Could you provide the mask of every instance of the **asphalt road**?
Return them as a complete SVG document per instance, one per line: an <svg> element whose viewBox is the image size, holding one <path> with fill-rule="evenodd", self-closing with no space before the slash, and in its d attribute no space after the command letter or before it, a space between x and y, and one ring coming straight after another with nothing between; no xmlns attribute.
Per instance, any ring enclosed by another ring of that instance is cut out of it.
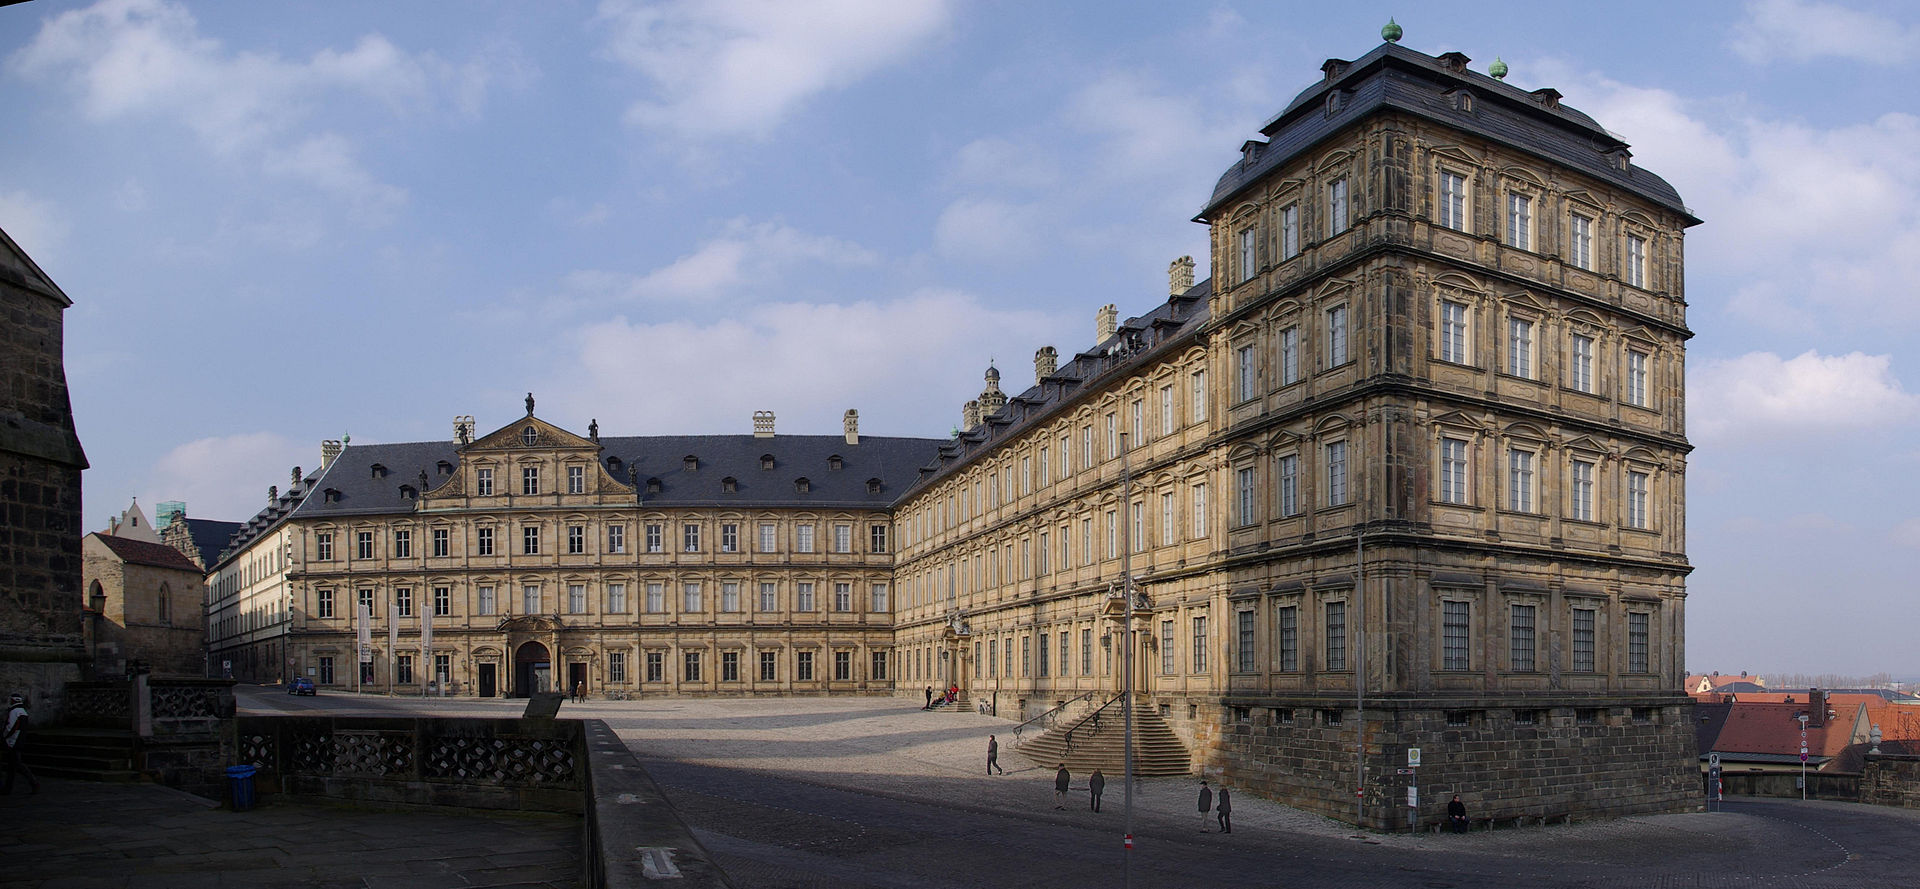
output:
<svg viewBox="0 0 1920 889"><path fill-rule="evenodd" d="M1257 799L1237 796L1234 833L1203 832L1186 780L1141 781L1135 802L1133 862L1125 862L1121 781L1111 775L1102 813L1088 811L1084 777L1076 775L1069 808L1054 810L1051 767L1026 761L1007 745L1010 722L968 714L927 713L899 699L857 699L600 702L563 706L561 717L604 718L633 748L710 851L742 889L914 887L1118 887L1160 887L1726 887L1882 887L1920 884L1920 812L1837 803L1766 800L1731 801L1723 812L1654 816L1462 835L1375 835ZM246 711L499 716L517 714L520 702L334 695L294 699L275 690L247 689L241 696ZM987 733L1000 732L1009 776L988 777L978 772Z"/></svg>

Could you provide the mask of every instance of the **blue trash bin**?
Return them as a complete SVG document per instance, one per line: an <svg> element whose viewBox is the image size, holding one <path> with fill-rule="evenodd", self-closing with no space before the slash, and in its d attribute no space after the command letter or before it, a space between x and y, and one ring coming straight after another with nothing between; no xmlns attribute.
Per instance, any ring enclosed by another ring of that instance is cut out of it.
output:
<svg viewBox="0 0 1920 889"><path fill-rule="evenodd" d="M229 779L231 807L234 812L251 810L255 803L255 784L254 779L257 769L252 765L240 765L226 768L226 773Z"/></svg>

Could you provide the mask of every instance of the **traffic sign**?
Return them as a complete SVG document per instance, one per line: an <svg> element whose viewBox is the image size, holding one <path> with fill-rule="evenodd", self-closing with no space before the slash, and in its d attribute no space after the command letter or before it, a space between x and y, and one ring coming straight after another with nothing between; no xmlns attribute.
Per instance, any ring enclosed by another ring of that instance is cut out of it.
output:
<svg viewBox="0 0 1920 889"><path fill-rule="evenodd" d="M1410 747L1407 751L1407 766L1415 768L1421 766L1421 749L1417 747Z"/></svg>
<svg viewBox="0 0 1920 889"><path fill-rule="evenodd" d="M1808 762L1808 757L1807 753L1802 752L1799 757L1801 762L1804 763Z"/></svg>
<svg viewBox="0 0 1920 889"><path fill-rule="evenodd" d="M1124 841L1126 849L1131 850L1134 846L1133 835L1127 834Z"/></svg>
<svg viewBox="0 0 1920 889"><path fill-rule="evenodd" d="M1418 791L1417 787L1409 786L1407 789L1407 805L1410 807L1418 807Z"/></svg>

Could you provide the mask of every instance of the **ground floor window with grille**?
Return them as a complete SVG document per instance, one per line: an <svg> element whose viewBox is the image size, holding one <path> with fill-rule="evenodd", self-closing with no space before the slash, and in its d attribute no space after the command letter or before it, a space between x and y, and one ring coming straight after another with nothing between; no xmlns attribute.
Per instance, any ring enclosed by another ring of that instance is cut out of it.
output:
<svg viewBox="0 0 1920 889"><path fill-rule="evenodd" d="M759 680L769 682L776 680L776 653L772 651L761 651L759 655Z"/></svg>
<svg viewBox="0 0 1920 889"><path fill-rule="evenodd" d="M1175 671L1174 623L1170 620L1161 621L1160 636L1161 674L1166 675L1172 675Z"/></svg>
<svg viewBox="0 0 1920 889"><path fill-rule="evenodd" d="M1254 613L1250 610L1236 612L1237 625L1237 671L1249 672L1255 669L1254 638Z"/></svg>
<svg viewBox="0 0 1920 889"><path fill-rule="evenodd" d="M1092 628L1081 628L1081 662L1080 671L1083 676L1092 675L1092 657L1093 643Z"/></svg>
<svg viewBox="0 0 1920 889"><path fill-rule="evenodd" d="M1276 631L1279 665L1280 672L1297 672L1299 647L1298 638L1298 618L1299 608L1295 606L1283 606L1276 611Z"/></svg>
<svg viewBox="0 0 1920 889"><path fill-rule="evenodd" d="M691 651L683 653L683 680L689 682L697 682L702 680L702 664L701 653L696 651Z"/></svg>
<svg viewBox="0 0 1920 889"><path fill-rule="evenodd" d="M1205 673L1208 668L1208 635L1207 618L1203 616L1194 616L1192 620L1192 634L1193 638L1192 655L1192 672L1197 673Z"/></svg>
<svg viewBox="0 0 1920 889"><path fill-rule="evenodd" d="M1645 673L1649 671L1649 614L1634 612L1628 614L1628 673Z"/></svg>
<svg viewBox="0 0 1920 889"><path fill-rule="evenodd" d="M645 653L645 681L652 682L659 682L664 681L664 652L650 651Z"/></svg>
<svg viewBox="0 0 1920 889"><path fill-rule="evenodd" d="M396 684L409 684L414 681L413 672L413 657L409 655L400 655L395 660Z"/></svg>
<svg viewBox="0 0 1920 889"><path fill-rule="evenodd" d="M626 652L610 652L608 656L608 682L622 683L627 681Z"/></svg>
<svg viewBox="0 0 1920 889"><path fill-rule="evenodd" d="M1469 603L1458 601L1443 601L1443 670L1462 671L1470 669L1469 646L1470 616Z"/></svg>
<svg viewBox="0 0 1920 889"><path fill-rule="evenodd" d="M1518 672L1533 672L1536 668L1535 605L1512 605L1510 611L1510 661L1512 670Z"/></svg>
<svg viewBox="0 0 1920 889"><path fill-rule="evenodd" d="M319 656L318 661L319 684L326 685L331 685L335 683L335 665L334 658L330 656Z"/></svg>
<svg viewBox="0 0 1920 889"><path fill-rule="evenodd" d="M1038 635L1038 676L1043 678L1048 676L1050 668L1049 649L1049 634L1043 632Z"/></svg>
<svg viewBox="0 0 1920 889"><path fill-rule="evenodd" d="M1326 669L1336 671L1347 670L1346 656L1347 646L1346 617L1346 601L1325 603Z"/></svg>
<svg viewBox="0 0 1920 889"><path fill-rule="evenodd" d="M1572 634L1571 669L1576 672L1593 672L1595 668L1595 609L1585 608L1573 608L1572 613Z"/></svg>
<svg viewBox="0 0 1920 889"><path fill-rule="evenodd" d="M888 651L873 651L871 657L870 678L876 680L886 680L888 676Z"/></svg>
<svg viewBox="0 0 1920 889"><path fill-rule="evenodd" d="M738 651L724 651L722 655L721 668L722 666L721 681L730 682L735 682L739 681L740 656Z"/></svg>
<svg viewBox="0 0 1920 889"><path fill-rule="evenodd" d="M852 679L851 672L851 652L845 651L834 651L834 679L843 681Z"/></svg>
<svg viewBox="0 0 1920 889"><path fill-rule="evenodd" d="M795 667L796 681L812 681L814 677L814 653L809 651L796 652L796 663Z"/></svg>

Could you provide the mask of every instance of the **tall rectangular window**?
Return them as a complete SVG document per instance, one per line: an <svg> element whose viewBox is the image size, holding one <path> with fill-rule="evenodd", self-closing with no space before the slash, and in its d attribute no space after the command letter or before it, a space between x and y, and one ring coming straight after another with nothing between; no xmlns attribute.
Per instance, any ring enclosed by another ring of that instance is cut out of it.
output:
<svg viewBox="0 0 1920 889"><path fill-rule="evenodd" d="M796 587L795 609L797 612L810 613L816 611L816 607L814 591L814 584L810 582L797 582Z"/></svg>
<svg viewBox="0 0 1920 889"><path fill-rule="evenodd" d="M483 585L476 588L477 610L480 615L493 615L497 613L496 588L490 585Z"/></svg>
<svg viewBox="0 0 1920 889"><path fill-rule="evenodd" d="M494 481L493 468L476 468L476 496L492 496L494 492Z"/></svg>
<svg viewBox="0 0 1920 889"><path fill-rule="evenodd" d="M1329 234L1337 235L1348 229L1348 180L1344 177L1335 180L1329 187Z"/></svg>
<svg viewBox="0 0 1920 889"><path fill-rule="evenodd" d="M796 526L795 530L796 534L795 545L796 552L803 553L814 553L815 539L815 527L810 523L804 523Z"/></svg>
<svg viewBox="0 0 1920 889"><path fill-rule="evenodd" d="M1178 541L1177 526L1177 514L1175 506L1175 496L1173 492L1164 492L1161 496L1161 545L1168 545Z"/></svg>
<svg viewBox="0 0 1920 889"><path fill-rule="evenodd" d="M1465 231L1467 227L1466 216L1466 181L1461 175L1445 170L1439 172L1439 183L1438 224L1445 228L1461 231Z"/></svg>
<svg viewBox="0 0 1920 889"><path fill-rule="evenodd" d="M1327 329L1327 366L1331 368L1346 364L1349 359L1349 341L1348 308L1344 306L1337 306L1326 311Z"/></svg>
<svg viewBox="0 0 1920 889"><path fill-rule="evenodd" d="M371 531L358 531L356 537L357 559L372 559L374 555L374 537Z"/></svg>
<svg viewBox="0 0 1920 889"><path fill-rule="evenodd" d="M567 527L567 554L585 554L585 526L573 525Z"/></svg>
<svg viewBox="0 0 1920 889"><path fill-rule="evenodd" d="M411 558L411 531L402 529L394 531L393 551L391 555L395 558Z"/></svg>
<svg viewBox="0 0 1920 889"><path fill-rule="evenodd" d="M1057 652L1058 664L1058 675L1064 678L1070 674L1070 636L1068 630L1060 630L1057 637L1058 648Z"/></svg>
<svg viewBox="0 0 1920 889"><path fill-rule="evenodd" d="M1190 421L1195 424L1205 422L1207 413L1206 404L1207 396L1205 374L1205 370L1195 370L1190 375Z"/></svg>
<svg viewBox="0 0 1920 889"><path fill-rule="evenodd" d="M724 553L734 553L739 551L739 525L735 523L722 523L721 530L720 551Z"/></svg>
<svg viewBox="0 0 1920 889"><path fill-rule="evenodd" d="M852 526L848 524L835 524L833 528L833 539L834 553L851 553L851 536Z"/></svg>
<svg viewBox="0 0 1920 889"><path fill-rule="evenodd" d="M1443 633L1443 670L1462 671L1470 669L1469 650L1469 603L1457 601L1442 601Z"/></svg>
<svg viewBox="0 0 1920 889"><path fill-rule="evenodd" d="M889 553L889 542L888 525L881 523L872 523L870 527L870 553L880 554Z"/></svg>
<svg viewBox="0 0 1920 889"><path fill-rule="evenodd" d="M688 651L683 653L683 682L699 682L702 678L702 661L701 652L695 651Z"/></svg>
<svg viewBox="0 0 1920 889"><path fill-rule="evenodd" d="M765 682L776 681L777 655L775 651L760 651L759 656L759 680Z"/></svg>
<svg viewBox="0 0 1920 889"><path fill-rule="evenodd" d="M1299 514L1299 455L1290 454L1281 456L1277 462L1277 477L1278 512L1281 517L1289 517Z"/></svg>
<svg viewBox="0 0 1920 889"><path fill-rule="evenodd" d="M1251 279L1257 272L1257 240L1255 228L1250 226L1240 230L1238 234L1239 266L1239 280L1243 282Z"/></svg>
<svg viewBox="0 0 1920 889"><path fill-rule="evenodd" d="M1329 443L1326 447L1327 471L1327 502L1329 506L1345 505L1348 501L1347 443L1342 441Z"/></svg>
<svg viewBox="0 0 1920 889"><path fill-rule="evenodd" d="M1239 402L1253 399L1257 391L1255 348L1251 345L1244 345L1236 348L1237 388Z"/></svg>
<svg viewBox="0 0 1920 889"><path fill-rule="evenodd" d="M1630 470L1627 474L1627 493L1625 522L1627 527L1639 529L1649 528L1648 503L1648 474Z"/></svg>
<svg viewBox="0 0 1920 889"><path fill-rule="evenodd" d="M697 524L683 524L683 552L694 553L701 551L701 526Z"/></svg>
<svg viewBox="0 0 1920 889"><path fill-rule="evenodd" d="M852 584L845 582L836 582L834 586L833 601L833 609L837 612L852 612Z"/></svg>
<svg viewBox="0 0 1920 889"><path fill-rule="evenodd" d="M357 591L357 604L359 609L366 611L371 619L373 614L374 594L372 589L368 588L362 588Z"/></svg>
<svg viewBox="0 0 1920 889"><path fill-rule="evenodd" d="M720 680L724 682L739 682L739 651L729 650L721 652L721 673Z"/></svg>
<svg viewBox="0 0 1920 889"><path fill-rule="evenodd" d="M1049 676L1051 668L1050 649L1050 634L1046 632L1039 632L1037 636L1038 647L1037 672L1038 677L1044 678Z"/></svg>
<svg viewBox="0 0 1920 889"><path fill-rule="evenodd" d="M1236 613L1237 626L1236 669L1242 672L1249 672L1255 669L1254 611L1243 610Z"/></svg>
<svg viewBox="0 0 1920 889"><path fill-rule="evenodd" d="M568 494L585 494L585 483L584 468L579 466L569 466L567 470Z"/></svg>
<svg viewBox="0 0 1920 889"><path fill-rule="evenodd" d="M1176 428L1177 418L1174 402L1174 389L1172 385L1165 385L1159 389L1159 404L1160 434L1164 436L1173 434Z"/></svg>
<svg viewBox="0 0 1920 889"><path fill-rule="evenodd" d="M316 561L333 561L333 532L316 532Z"/></svg>
<svg viewBox="0 0 1920 889"><path fill-rule="evenodd" d="M1175 637L1174 620L1162 620L1160 627L1160 638L1161 672L1165 675L1172 675L1176 672L1175 647Z"/></svg>
<svg viewBox="0 0 1920 889"><path fill-rule="evenodd" d="M772 523L763 523L758 526L758 551L764 553L771 553L776 551L777 543L777 526Z"/></svg>
<svg viewBox="0 0 1920 889"><path fill-rule="evenodd" d="M1204 483L1192 486L1192 506L1191 523L1193 539L1205 539L1209 534L1207 522L1208 509L1207 496L1207 487Z"/></svg>
<svg viewBox="0 0 1920 889"><path fill-rule="evenodd" d="M1192 672L1197 673L1205 673L1208 669L1208 654L1209 650L1207 616L1195 616L1191 618L1192 634Z"/></svg>
<svg viewBox="0 0 1920 889"><path fill-rule="evenodd" d="M1634 287L1643 288L1647 286L1646 264L1647 256L1647 242L1645 238L1629 235L1626 240L1626 262L1625 273L1626 283Z"/></svg>
<svg viewBox="0 0 1920 889"><path fill-rule="evenodd" d="M1580 521L1593 521L1594 463L1580 460L1573 460L1571 464L1570 483L1569 518Z"/></svg>
<svg viewBox="0 0 1920 889"><path fill-rule="evenodd" d="M1647 369L1648 357L1645 353L1635 350L1628 350L1626 356L1625 400L1629 404L1643 407L1647 405Z"/></svg>
<svg viewBox="0 0 1920 889"><path fill-rule="evenodd" d="M658 651L650 651L645 653L645 682L664 682L664 652Z"/></svg>
<svg viewBox="0 0 1920 889"><path fill-rule="evenodd" d="M1510 669L1516 672L1532 672L1536 670L1536 605L1510 605L1509 646Z"/></svg>
<svg viewBox="0 0 1920 889"><path fill-rule="evenodd" d="M1586 393L1593 393L1593 360L1594 342L1593 338L1579 334L1573 334L1570 339L1570 355L1568 381L1569 387L1575 391Z"/></svg>
<svg viewBox="0 0 1920 889"><path fill-rule="evenodd" d="M1468 443L1463 440L1443 437L1440 442L1440 501L1459 505L1468 503L1468 489L1469 479L1467 461Z"/></svg>
<svg viewBox="0 0 1920 889"><path fill-rule="evenodd" d="M1508 481L1509 509L1515 512L1533 512L1533 466L1534 454L1530 451L1512 448L1509 452L1509 477Z"/></svg>
<svg viewBox="0 0 1920 889"><path fill-rule="evenodd" d="M523 495L537 495L540 490L540 471L538 467L523 467Z"/></svg>
<svg viewBox="0 0 1920 889"><path fill-rule="evenodd" d="M683 584L683 596L682 613L697 613L703 611L702 592L702 585L698 582L688 582Z"/></svg>
<svg viewBox="0 0 1920 889"><path fill-rule="evenodd" d="M870 678L874 680L885 680L889 677L888 665L889 651L872 651L870 655ZM976 658L976 671L978 668L978 662Z"/></svg>
<svg viewBox="0 0 1920 889"><path fill-rule="evenodd" d="M1442 301L1440 305L1440 329L1439 356L1442 361L1460 364L1470 364L1470 357L1467 348L1467 306L1453 301Z"/></svg>
<svg viewBox="0 0 1920 889"><path fill-rule="evenodd" d="M1346 602L1325 602L1325 649L1326 669L1330 671L1342 671L1347 669L1347 647Z"/></svg>
<svg viewBox="0 0 1920 889"><path fill-rule="evenodd" d="M607 583L607 612L615 614L622 614L628 610L626 584L622 582Z"/></svg>
<svg viewBox="0 0 1920 889"><path fill-rule="evenodd" d="M1130 419L1131 447L1140 447L1147 443L1144 434L1144 408L1143 399L1135 398L1129 403L1130 413Z"/></svg>
<svg viewBox="0 0 1920 889"><path fill-rule="evenodd" d="M1593 270L1592 251L1592 218L1575 213L1570 215L1569 234L1569 262L1576 267L1587 270Z"/></svg>
<svg viewBox="0 0 1920 889"><path fill-rule="evenodd" d="M316 616L320 618L332 618L334 614L334 591L329 588L321 588L316 591Z"/></svg>
<svg viewBox="0 0 1920 889"><path fill-rule="evenodd" d="M414 682L413 671L413 663L414 659L412 655L396 655L395 662L396 682L400 684L410 684Z"/></svg>
<svg viewBox="0 0 1920 889"><path fill-rule="evenodd" d="M608 652L608 678L610 682L623 683L627 682L626 652Z"/></svg>
<svg viewBox="0 0 1920 889"><path fill-rule="evenodd" d="M1300 248L1299 209L1297 204L1283 208L1280 212L1281 240L1281 257L1284 261L1298 255Z"/></svg>
<svg viewBox="0 0 1920 889"><path fill-rule="evenodd" d="M664 551L664 525L655 523L645 525L645 539L646 553L659 553Z"/></svg>
<svg viewBox="0 0 1920 889"><path fill-rule="evenodd" d="M449 616L451 612L451 591L449 587L443 586L432 587L432 616Z"/></svg>
<svg viewBox="0 0 1920 889"><path fill-rule="evenodd" d="M1042 531L1038 533L1038 552L1037 573L1044 574L1050 570L1049 557L1049 548L1050 532Z"/></svg>
<svg viewBox="0 0 1920 889"><path fill-rule="evenodd" d="M430 535L431 543L431 554L435 557L447 557L450 553L450 529L441 528L432 530Z"/></svg>
<svg viewBox="0 0 1920 889"><path fill-rule="evenodd" d="M1095 464L1093 428L1090 424L1081 428L1081 464L1083 468L1091 467ZM990 482L989 487L990 494L996 490ZM997 500L992 505L997 507Z"/></svg>
<svg viewBox="0 0 1920 889"><path fill-rule="evenodd" d="M874 583L870 591L870 610L879 613L889 612L890 608L889 584L883 583Z"/></svg>
<svg viewBox="0 0 1920 889"><path fill-rule="evenodd" d="M795 681L814 681L814 652L808 651L801 651L795 653Z"/></svg>
<svg viewBox="0 0 1920 889"><path fill-rule="evenodd" d="M624 534L624 525L610 525L607 529L607 551L612 554L620 554L625 553Z"/></svg>
<svg viewBox="0 0 1920 889"><path fill-rule="evenodd" d="M1276 610L1276 645L1278 657L1278 669L1283 672L1298 672L1299 641L1298 636L1298 614L1299 610L1297 606L1284 606Z"/></svg>
<svg viewBox="0 0 1920 889"><path fill-rule="evenodd" d="M1236 516L1238 525L1243 527L1254 524L1258 519L1256 504L1255 470L1251 467L1237 469L1235 474L1236 488Z"/></svg>
<svg viewBox="0 0 1920 889"><path fill-rule="evenodd" d="M759 585L758 610L762 612L773 612L778 610L777 597L777 585L773 582L761 582Z"/></svg>
<svg viewBox="0 0 1920 889"><path fill-rule="evenodd" d="M541 587L536 584L528 584L523 586L523 614L538 614L542 611L541 604Z"/></svg>
<svg viewBox="0 0 1920 889"><path fill-rule="evenodd" d="M1301 378L1300 332L1298 326L1285 328L1279 336L1281 383L1284 386L1298 382Z"/></svg>
<svg viewBox="0 0 1920 889"><path fill-rule="evenodd" d="M523 554L536 555L540 553L540 536L538 526L525 526L523 530Z"/></svg>
<svg viewBox="0 0 1920 889"><path fill-rule="evenodd" d="M476 555L483 556L494 556L494 529L490 527L478 527L476 531Z"/></svg>
<svg viewBox="0 0 1920 889"><path fill-rule="evenodd" d="M1508 373L1517 377L1529 378L1533 377L1533 321L1512 317L1509 321L1508 365Z"/></svg>
<svg viewBox="0 0 1920 889"><path fill-rule="evenodd" d="M1105 457L1112 458L1119 456L1119 431L1117 413L1110 412L1105 415ZM1011 499L1011 487L1009 483L1008 490L1008 499Z"/></svg>
<svg viewBox="0 0 1920 889"><path fill-rule="evenodd" d="M586 585L579 583L568 584L568 613L577 614L585 613L587 609L586 594Z"/></svg>
<svg viewBox="0 0 1920 889"><path fill-rule="evenodd" d="M1529 196L1518 194L1509 194L1508 210L1507 245L1513 247L1526 250L1532 250L1532 233L1531 228L1532 200Z"/></svg>
<svg viewBox="0 0 1920 889"><path fill-rule="evenodd" d="M722 582L721 587L721 594L720 611L727 613L736 613L741 610L740 595L740 584L736 582Z"/></svg>
<svg viewBox="0 0 1920 889"><path fill-rule="evenodd" d="M664 596L664 584L660 582L648 582L646 586L646 612L651 613L665 613Z"/></svg>
<svg viewBox="0 0 1920 889"><path fill-rule="evenodd" d="M1130 551L1136 553L1144 551L1147 545L1143 513L1143 504L1139 502L1129 504L1130 526Z"/></svg>
<svg viewBox="0 0 1920 889"><path fill-rule="evenodd" d="M1631 673L1649 673L1649 614L1641 612L1631 612L1627 614L1628 622L1628 648L1627 671Z"/></svg>
<svg viewBox="0 0 1920 889"><path fill-rule="evenodd" d="M1595 672L1595 628L1596 612L1594 608L1572 608L1571 661L1571 669L1575 672Z"/></svg>

